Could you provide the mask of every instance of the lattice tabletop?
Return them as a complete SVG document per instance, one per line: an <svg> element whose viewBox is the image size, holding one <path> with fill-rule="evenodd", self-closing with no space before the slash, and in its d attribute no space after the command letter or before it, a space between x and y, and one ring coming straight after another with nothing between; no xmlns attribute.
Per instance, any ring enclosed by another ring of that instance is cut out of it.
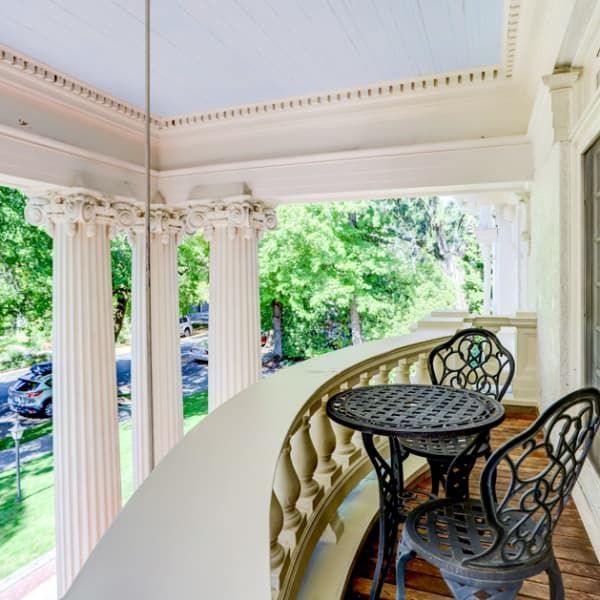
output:
<svg viewBox="0 0 600 600"><path fill-rule="evenodd" d="M498 401L473 391L433 385L398 384L367 386L343 391L330 398L327 404L327 413L331 419L343 425L366 433L388 435L397 437L412 436L418 434L433 437L472 434L497 426L505 418L504 409Z"/></svg>

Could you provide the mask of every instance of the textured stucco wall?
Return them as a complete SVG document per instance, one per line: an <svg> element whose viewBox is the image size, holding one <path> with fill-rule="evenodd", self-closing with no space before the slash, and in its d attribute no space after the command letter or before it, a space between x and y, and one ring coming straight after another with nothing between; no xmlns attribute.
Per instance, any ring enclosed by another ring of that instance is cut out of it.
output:
<svg viewBox="0 0 600 600"><path fill-rule="evenodd" d="M542 400L544 407L555 399L561 394L561 354L560 321L565 307L561 307L560 238L560 164L561 152L559 144L554 144L536 169L534 183L531 194L531 213L532 217L531 236L531 254L534 272L536 295L535 301L538 320L538 334L540 379Z"/></svg>

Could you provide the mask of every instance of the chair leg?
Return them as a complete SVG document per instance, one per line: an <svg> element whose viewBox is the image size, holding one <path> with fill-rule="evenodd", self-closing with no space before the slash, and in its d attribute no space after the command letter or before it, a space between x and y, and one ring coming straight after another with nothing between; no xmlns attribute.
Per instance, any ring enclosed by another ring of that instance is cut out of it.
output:
<svg viewBox="0 0 600 600"><path fill-rule="evenodd" d="M550 595L550 600L564 600L565 596L564 588L561 571L555 557L553 556L552 562L546 571L549 579Z"/></svg>
<svg viewBox="0 0 600 600"><path fill-rule="evenodd" d="M485 585L477 584L479 585L467 584L459 581L450 573L445 571L441 571L442 576L449 588L455 600L477 600L481 597L485 597L488 600L514 600L522 586L523 582L512 582L508 583L496 582L491 582Z"/></svg>
<svg viewBox="0 0 600 600"><path fill-rule="evenodd" d="M492 496L494 501L497 502L497 494L496 490L497 476L497 468L492 473L491 481L492 489ZM492 449L489 445L484 453L484 457L487 463L492 453Z"/></svg>
<svg viewBox="0 0 600 600"><path fill-rule="evenodd" d="M442 462L436 460L428 459L432 483L431 489L433 496L438 496L439 492L440 484L443 488L445 485L445 477L447 470L448 465Z"/></svg>
<svg viewBox="0 0 600 600"><path fill-rule="evenodd" d="M416 553L402 540L398 546L396 568L396 600L405 600L406 595L405 586L405 564L415 557Z"/></svg>

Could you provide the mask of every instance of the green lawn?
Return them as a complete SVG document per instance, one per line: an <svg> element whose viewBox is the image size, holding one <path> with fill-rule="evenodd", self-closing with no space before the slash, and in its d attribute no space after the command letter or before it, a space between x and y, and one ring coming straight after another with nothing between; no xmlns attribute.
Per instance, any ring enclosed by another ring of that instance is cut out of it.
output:
<svg viewBox="0 0 600 600"><path fill-rule="evenodd" d="M39 424L28 428L24 431L21 440L21 444L28 442L43 436L52 432L52 424L50 420L45 420ZM7 436L7 437L0 439L0 451L14 447L14 442L11 436Z"/></svg>
<svg viewBox="0 0 600 600"><path fill-rule="evenodd" d="M0 580L54 547L54 495L52 454L49 453L39 458L22 464L22 483L23 499L20 503L15 501L15 473L14 468L0 473L0 561ZM120 424L120 440L122 491L123 502L127 501L133 491L132 446L131 421ZM207 392L200 392L184 398L184 429L186 433L206 416L208 405ZM48 426L46 433L51 430Z"/></svg>

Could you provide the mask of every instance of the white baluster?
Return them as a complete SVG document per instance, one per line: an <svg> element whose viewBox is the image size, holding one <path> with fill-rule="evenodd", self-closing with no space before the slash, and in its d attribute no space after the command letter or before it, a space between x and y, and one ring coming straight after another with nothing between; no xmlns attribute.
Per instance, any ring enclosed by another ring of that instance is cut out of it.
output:
<svg viewBox="0 0 600 600"><path fill-rule="evenodd" d="M279 536L282 530L283 524L283 512L280 504L274 492L272 492L270 511L270 554L271 576L271 586L273 590L279 590L281 582L289 557L287 552L279 542Z"/></svg>
<svg viewBox="0 0 600 600"><path fill-rule="evenodd" d="M289 441L282 450L277 467L274 484L274 490L283 511L283 529L280 535L280 540L289 547L294 547L297 543L305 524L305 517L298 509L296 504L300 494L300 483L292 462L290 454L291 450Z"/></svg>
<svg viewBox="0 0 600 600"><path fill-rule="evenodd" d="M428 355L424 353L420 354L416 363L415 383L420 384L427 384L431 383L429 375L427 363Z"/></svg>
<svg viewBox="0 0 600 600"><path fill-rule="evenodd" d="M403 358L398 361L398 365L396 373L396 383L401 384L410 384L410 362L405 358Z"/></svg>
<svg viewBox="0 0 600 600"><path fill-rule="evenodd" d="M354 430L345 427L333 421L332 424L337 440L334 456L337 462L341 464L344 469L355 463L360 455L360 451L355 445L352 440L354 434Z"/></svg>
<svg viewBox="0 0 600 600"><path fill-rule="evenodd" d="M353 444L354 444L362 454L365 450L361 432L356 430L353 434L352 439ZM370 376L368 372L360 373L359 382L353 388L365 387L369 385Z"/></svg>
<svg viewBox="0 0 600 600"><path fill-rule="evenodd" d="M308 416L304 416L301 425L291 439L291 455L292 461L298 475L300 483L300 494L297 505L300 510L308 514L312 513L320 500L323 498L323 489L319 483L314 479L314 475L318 462L317 454L309 433L310 427L310 421Z"/></svg>
<svg viewBox="0 0 600 600"><path fill-rule="evenodd" d="M341 464L343 468L347 468L353 464L359 459L361 454L360 449L356 447L352 440L354 434L354 430L341 425L335 422L331 422L336 436L336 448L334 454L336 461ZM345 391L348 387L348 383L340 384L340 391Z"/></svg>
<svg viewBox="0 0 600 600"><path fill-rule="evenodd" d="M321 401L321 405L312 418L310 433L317 452L318 461L316 470L314 474L315 479L326 489L330 487L338 480L342 473L341 467L332 457L336 447L336 436L332 427L332 423L326 413L326 404L328 397L324 396Z"/></svg>
<svg viewBox="0 0 600 600"><path fill-rule="evenodd" d="M381 365L377 373L374 378L374 383L379 385L384 384L389 384L389 367L386 365Z"/></svg>

